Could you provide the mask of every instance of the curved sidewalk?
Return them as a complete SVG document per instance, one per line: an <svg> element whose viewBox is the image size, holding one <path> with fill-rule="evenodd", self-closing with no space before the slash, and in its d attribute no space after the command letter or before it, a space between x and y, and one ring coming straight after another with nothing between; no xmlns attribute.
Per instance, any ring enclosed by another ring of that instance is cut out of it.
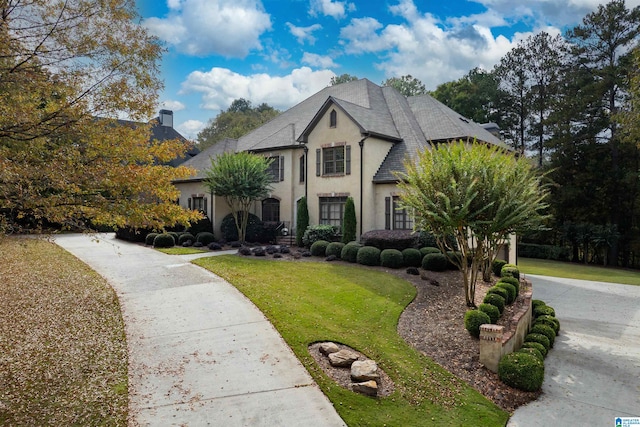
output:
<svg viewBox="0 0 640 427"><path fill-rule="evenodd" d="M111 284L119 297L126 330L129 352L129 425L168 426L222 425L227 426L345 426L343 421L277 332L256 307L231 285L219 277L176 256L167 255L138 245L116 240L112 233L95 236L73 234L56 236L55 242L91 267Z"/></svg>

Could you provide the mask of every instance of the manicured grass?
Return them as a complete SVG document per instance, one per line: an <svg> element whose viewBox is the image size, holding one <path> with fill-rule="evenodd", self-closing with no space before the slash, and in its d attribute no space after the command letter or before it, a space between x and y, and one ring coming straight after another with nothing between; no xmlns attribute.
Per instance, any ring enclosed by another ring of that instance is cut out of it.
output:
<svg viewBox="0 0 640 427"><path fill-rule="evenodd" d="M626 284L640 286L640 272L636 271L616 268L603 267L565 262L528 258L518 258L518 266L521 272L525 274L530 274L557 277Z"/></svg>
<svg viewBox="0 0 640 427"><path fill-rule="evenodd" d="M358 267L324 263L263 260L227 255L193 261L225 278L255 303L274 325L329 398L341 416L349 426L446 426L504 426L508 417L506 413L469 386L411 347L397 333L397 325L400 314L415 296L417 290L408 282L388 274ZM309 353L308 345L323 341L335 341L351 346L377 361L379 365L394 381L396 389L390 397L374 399L344 389L327 377Z"/></svg>
<svg viewBox="0 0 640 427"><path fill-rule="evenodd" d="M200 253L209 252L209 251L196 248L188 247L174 247L170 248L154 248L157 250L166 254L173 255L183 255L196 254Z"/></svg>
<svg viewBox="0 0 640 427"><path fill-rule="evenodd" d="M113 289L96 273L76 258L53 243L42 240L14 238L0 238L0 250L2 254L0 265L0 382L0 426L71 426L123 426L127 424L128 402L128 356L123 322L117 297Z"/></svg>

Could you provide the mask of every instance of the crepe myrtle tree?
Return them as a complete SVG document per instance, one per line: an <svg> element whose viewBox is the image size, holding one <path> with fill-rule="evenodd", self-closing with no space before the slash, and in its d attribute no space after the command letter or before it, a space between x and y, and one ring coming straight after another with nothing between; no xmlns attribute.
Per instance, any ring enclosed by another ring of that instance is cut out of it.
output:
<svg viewBox="0 0 640 427"><path fill-rule="evenodd" d="M519 158L497 146L459 141L449 144L439 144L418 154L417 162L405 162L406 173L398 173L401 205L415 212L415 228L433 230L439 247L462 272L467 306L474 307L475 290L478 272L486 269L511 234L539 227L545 218L547 188L542 182L543 177L537 174L526 158ZM454 235L461 257L452 256L446 240L446 235Z"/></svg>
<svg viewBox="0 0 640 427"><path fill-rule="evenodd" d="M272 177L269 171L270 160L262 156L245 152L237 153L223 153L212 160L211 168L204 170L206 177L204 184L212 194L222 197L229 206L236 225L240 241L245 241L250 206L254 201L266 198L271 190Z"/></svg>

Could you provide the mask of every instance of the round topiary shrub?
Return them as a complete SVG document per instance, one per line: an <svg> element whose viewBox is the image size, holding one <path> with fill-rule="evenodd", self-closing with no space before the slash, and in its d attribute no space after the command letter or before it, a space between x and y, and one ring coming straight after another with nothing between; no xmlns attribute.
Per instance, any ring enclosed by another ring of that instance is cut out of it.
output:
<svg viewBox="0 0 640 427"><path fill-rule="evenodd" d="M536 299L533 299L531 303L532 307L532 310L535 310L536 307L542 306L546 306L546 304L544 301Z"/></svg>
<svg viewBox="0 0 640 427"><path fill-rule="evenodd" d="M524 341L527 342L535 342L539 343L543 345L547 351L550 349L550 342L546 335L541 334L537 333L530 333L528 334L527 334Z"/></svg>
<svg viewBox="0 0 640 427"><path fill-rule="evenodd" d="M544 363L536 357L530 354L514 352L503 356L498 365L498 374L501 381L510 386L525 391L535 391L541 388L544 378Z"/></svg>
<svg viewBox="0 0 640 427"><path fill-rule="evenodd" d="M522 348L533 348L537 350L541 353L543 357L546 357L548 351L544 346L544 345L537 342L524 342L521 347Z"/></svg>
<svg viewBox="0 0 640 427"><path fill-rule="evenodd" d="M519 280L513 277L504 277L499 280L498 283L506 283L510 284L515 287L516 293L516 299L519 294L520 286Z"/></svg>
<svg viewBox="0 0 640 427"><path fill-rule="evenodd" d="M496 306L502 315L506 303L504 298L500 295L494 294L491 293L486 295L483 301L483 303L490 304Z"/></svg>
<svg viewBox="0 0 640 427"><path fill-rule="evenodd" d="M409 267L420 267L421 265L423 255L421 253L418 249L411 248L407 248L402 251L403 260L404 266Z"/></svg>
<svg viewBox="0 0 640 427"><path fill-rule="evenodd" d="M462 253L459 251L448 251L446 252L447 262L447 269L452 270L459 270L459 266L455 263L461 263L462 259Z"/></svg>
<svg viewBox="0 0 640 427"><path fill-rule="evenodd" d="M189 233L184 233L179 236L178 244L181 245L185 245L183 244L189 241L194 242L195 242L195 236Z"/></svg>
<svg viewBox="0 0 640 427"><path fill-rule="evenodd" d="M206 246L211 250L221 250L222 248L222 247L219 243L213 242Z"/></svg>
<svg viewBox="0 0 640 427"><path fill-rule="evenodd" d="M155 238L159 233L148 233L146 237L145 238L145 244L149 246L153 246Z"/></svg>
<svg viewBox="0 0 640 427"><path fill-rule="evenodd" d="M504 298L505 302L505 304L509 304L509 292L505 289L497 286L493 286L487 290L487 294L495 294L499 295Z"/></svg>
<svg viewBox="0 0 640 427"><path fill-rule="evenodd" d="M238 254L246 256L248 256L252 254L251 248L250 248L246 246L241 246L238 251Z"/></svg>
<svg viewBox="0 0 640 427"><path fill-rule="evenodd" d="M560 323L558 319L556 317L547 315L540 315L542 316L538 316L535 320L535 324L542 323L540 324L545 324L552 327L557 335L558 335L560 328Z"/></svg>
<svg viewBox="0 0 640 427"><path fill-rule="evenodd" d="M553 348L556 334L554 329L548 325L540 324L534 324L529 333L535 333L545 335L549 340L550 348Z"/></svg>
<svg viewBox="0 0 640 427"><path fill-rule="evenodd" d="M177 232L166 232L169 234L173 236L174 237L174 241L177 243L179 240L179 233Z"/></svg>
<svg viewBox="0 0 640 427"><path fill-rule="evenodd" d="M324 240L318 240L311 245L310 250L311 254L314 256L325 256L326 251L327 247L329 244L329 242Z"/></svg>
<svg viewBox="0 0 640 427"><path fill-rule="evenodd" d="M380 266L380 256L381 250L372 246L364 246L359 249L357 254L356 261L359 264L369 266Z"/></svg>
<svg viewBox="0 0 640 427"><path fill-rule="evenodd" d="M532 355L539 359L540 361L544 362L544 357L540 351L538 349L530 347L525 347L527 348L522 348L517 352L522 353L530 354Z"/></svg>
<svg viewBox="0 0 640 427"><path fill-rule="evenodd" d="M469 310L465 313L464 320L464 324L466 329L473 337L478 338L480 335L480 326L483 324L488 324L492 322L488 314L483 311L477 310Z"/></svg>
<svg viewBox="0 0 640 427"><path fill-rule="evenodd" d="M423 256L422 263L422 268L425 270L440 272L447 270L448 266L448 261L445 255L441 253L429 253Z"/></svg>
<svg viewBox="0 0 640 427"><path fill-rule="evenodd" d="M500 259L494 259L491 264L491 268L494 275L499 277L501 273L502 268L507 264L507 261Z"/></svg>
<svg viewBox="0 0 640 427"><path fill-rule="evenodd" d="M380 257L380 262L381 266L389 268L395 269L402 268L404 260L402 252L396 249L386 249L381 252Z"/></svg>
<svg viewBox="0 0 640 427"><path fill-rule="evenodd" d="M159 234L154 238L153 245L154 247L159 248L167 248L175 246L175 241L172 235L171 235L167 233L161 233L163 234Z"/></svg>
<svg viewBox="0 0 640 427"><path fill-rule="evenodd" d="M501 270L500 275L500 277L513 277L519 280L520 278L520 273L518 267L512 264L505 264Z"/></svg>
<svg viewBox="0 0 640 427"><path fill-rule="evenodd" d="M497 282L495 286L503 289L507 291L508 295L507 301L507 304L511 304L515 301L517 294L515 286L511 284L504 282Z"/></svg>
<svg viewBox="0 0 640 427"><path fill-rule="evenodd" d="M250 242L259 241L264 230L263 223L255 214L249 213L246 229L245 241ZM235 220L232 214L228 213L222 220L220 224L222 236L225 241L236 241L239 239L238 232ZM242 210L237 214L242 216Z"/></svg>
<svg viewBox="0 0 640 427"><path fill-rule="evenodd" d="M327 245L325 254L327 257L332 255L336 257L338 259L340 259L341 254L343 247L344 249L345 244L340 242L332 242Z"/></svg>
<svg viewBox="0 0 640 427"><path fill-rule="evenodd" d="M485 303L483 303L478 306L479 310L485 313L489 316L490 320L490 323L495 324L498 320L499 319L501 314L499 309L494 305Z"/></svg>
<svg viewBox="0 0 640 427"><path fill-rule="evenodd" d="M536 318L543 315L547 315L550 316L555 317L555 311L552 307L548 306L544 305L546 306L539 306L533 309L533 314Z"/></svg>
<svg viewBox="0 0 640 427"><path fill-rule="evenodd" d="M353 263L357 262L357 255L361 247L357 244L353 244L349 243L350 244L345 245L342 250L341 253L341 259L348 262Z"/></svg>
<svg viewBox="0 0 640 427"><path fill-rule="evenodd" d="M435 247L423 247L419 249L422 256L423 257L428 254L435 253L440 254L442 253L439 248Z"/></svg>
<svg viewBox="0 0 640 427"><path fill-rule="evenodd" d="M215 238L213 233L209 232L201 232L196 235L196 242L200 242L201 243L205 246L215 241Z"/></svg>

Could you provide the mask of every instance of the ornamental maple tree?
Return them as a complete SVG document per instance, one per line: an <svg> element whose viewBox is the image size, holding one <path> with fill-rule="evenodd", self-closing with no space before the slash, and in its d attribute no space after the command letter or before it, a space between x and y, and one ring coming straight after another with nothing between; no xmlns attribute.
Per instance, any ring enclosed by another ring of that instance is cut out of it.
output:
<svg viewBox="0 0 640 427"><path fill-rule="evenodd" d="M125 116L137 122L153 116L157 103L157 92L163 86L158 77L158 60L163 52L157 40L135 21L139 18L131 0L107 0L103 1L75 0L56 2L45 0L6 0L0 3L0 233L10 225L37 227L46 222L70 226L86 224L159 228L196 219L200 214L184 210L173 202L179 197L172 180L189 176L191 171L185 168L174 168L162 165L185 152L186 146L182 141L150 141L150 125L117 122L115 118Z"/></svg>

